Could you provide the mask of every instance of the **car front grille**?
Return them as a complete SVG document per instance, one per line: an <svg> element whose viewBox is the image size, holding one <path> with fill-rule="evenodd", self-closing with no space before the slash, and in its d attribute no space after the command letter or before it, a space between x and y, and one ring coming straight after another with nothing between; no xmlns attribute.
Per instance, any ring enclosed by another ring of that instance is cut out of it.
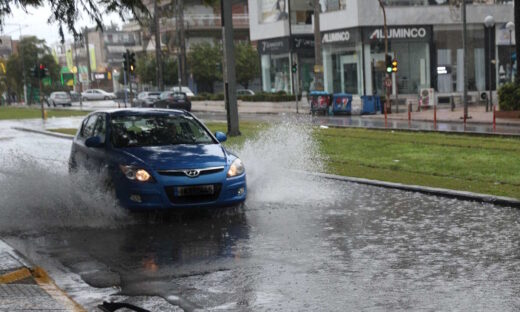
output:
<svg viewBox="0 0 520 312"><path fill-rule="evenodd" d="M174 204L192 204L209 202L216 201L220 194L222 186L221 184L212 184L214 188L214 194L210 195L200 195L180 196L176 196L175 188L179 186L169 186L165 187L166 193L170 201ZM193 187L201 186L199 185L194 185ZM190 187L188 186L181 186L184 187Z"/></svg>
<svg viewBox="0 0 520 312"><path fill-rule="evenodd" d="M160 170L156 171L161 175L166 176L188 176L185 172L192 170L193 169L179 169L177 170ZM221 171L225 170L223 166L219 167L216 167L200 169L195 169L200 171L198 176L221 172Z"/></svg>

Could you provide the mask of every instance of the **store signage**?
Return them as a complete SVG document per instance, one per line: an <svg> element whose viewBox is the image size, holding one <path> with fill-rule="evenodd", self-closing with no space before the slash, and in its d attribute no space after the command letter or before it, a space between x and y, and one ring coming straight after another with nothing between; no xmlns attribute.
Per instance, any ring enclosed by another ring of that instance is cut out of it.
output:
<svg viewBox="0 0 520 312"><path fill-rule="evenodd" d="M431 36L431 28L428 26L405 26L403 27L388 27L387 34L388 39L414 40L429 40ZM384 29L382 28L377 28L375 29L370 29L366 32L368 35L368 40L382 40L385 38Z"/></svg>
<svg viewBox="0 0 520 312"><path fill-rule="evenodd" d="M284 53L289 51L289 40L288 36L283 38L274 39L266 40L262 40L258 42L258 46L257 46L259 54L269 54Z"/></svg>
<svg viewBox="0 0 520 312"><path fill-rule="evenodd" d="M350 32L347 30L343 30L345 31L340 31L328 33L325 33L322 38L322 43L344 42L348 42L351 38Z"/></svg>
<svg viewBox="0 0 520 312"><path fill-rule="evenodd" d="M293 37L292 38L292 46L293 50L313 50L315 46L314 41L314 37L312 36L295 36Z"/></svg>
<svg viewBox="0 0 520 312"><path fill-rule="evenodd" d="M94 77L97 80L101 80L105 79L105 74L103 73L96 73L95 72Z"/></svg>

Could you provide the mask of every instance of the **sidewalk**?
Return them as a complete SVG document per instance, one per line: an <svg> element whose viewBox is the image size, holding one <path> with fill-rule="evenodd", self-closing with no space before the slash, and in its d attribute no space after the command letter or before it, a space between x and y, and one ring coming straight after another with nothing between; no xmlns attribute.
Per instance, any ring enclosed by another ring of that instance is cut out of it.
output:
<svg viewBox="0 0 520 312"><path fill-rule="evenodd" d="M56 285L43 269L37 267L33 267L11 247L0 240L0 311L86 311L63 292Z"/></svg>
<svg viewBox="0 0 520 312"><path fill-rule="evenodd" d="M468 109L468 114L470 118L467 119L467 123L492 124L493 122L493 111L487 112L485 110L485 106L470 106ZM463 122L462 115L463 117L463 107L458 107L453 111L448 107L442 106L437 108L437 122L448 122L459 123ZM433 122L434 118L434 109L429 109L418 112L416 111L411 112L411 121L424 121ZM400 106L400 113L387 114L389 120L408 120L408 114L406 106ZM505 119L497 118L496 121L497 124L505 125L520 126L520 119ZM384 114L380 114L376 115L364 115L363 118L367 118L384 119ZM392 108L395 112L395 107Z"/></svg>

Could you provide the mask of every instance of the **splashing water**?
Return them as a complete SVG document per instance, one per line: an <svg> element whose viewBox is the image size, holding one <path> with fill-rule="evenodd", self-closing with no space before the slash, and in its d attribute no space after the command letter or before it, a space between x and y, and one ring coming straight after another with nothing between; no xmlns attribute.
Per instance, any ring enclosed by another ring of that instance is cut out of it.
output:
<svg viewBox="0 0 520 312"><path fill-rule="evenodd" d="M287 118L278 123L272 125L267 129L260 132L255 138L247 140L242 148L237 150L238 156L243 160L246 167L249 194L248 201L259 202L267 202L293 204L302 204L312 202L328 202L334 198L334 187L328 182L311 175L306 174L303 172L324 172L323 158L319 151L319 147L313 136L313 129L311 124L295 118Z"/></svg>
<svg viewBox="0 0 520 312"><path fill-rule="evenodd" d="M97 185L98 181L93 174L84 172L73 175L69 175L66 170L66 162L46 164L24 155L11 154L8 160L2 160L3 167L0 171L0 232L48 230L57 227L105 227L112 226L126 217L125 211L117 206L114 196L99 189Z"/></svg>

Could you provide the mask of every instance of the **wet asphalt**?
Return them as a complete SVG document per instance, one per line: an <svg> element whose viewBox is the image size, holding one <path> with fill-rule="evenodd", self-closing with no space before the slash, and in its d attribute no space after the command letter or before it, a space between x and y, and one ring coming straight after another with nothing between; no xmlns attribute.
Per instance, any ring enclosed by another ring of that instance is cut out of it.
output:
<svg viewBox="0 0 520 312"><path fill-rule="evenodd" d="M35 262L44 265L63 288L91 311L102 300L134 300L153 311L194 310L253 311L514 311L520 310L520 210L446 198L294 175L304 190L296 196L270 197L260 189L240 209L164 215L132 215L117 219L102 226L90 227L88 217L83 226L33 227L17 231L1 231L1 237ZM59 169L66 161L71 141L11 130L12 122L0 122L0 158L5 165L7 159L23 155ZM12 167L8 173L0 173L0 183L9 183L9 174L23 173L26 168ZM294 192L293 188L280 186L276 192ZM42 215L36 210L33 218L53 218L50 214ZM19 209L29 209L21 197ZM28 221L14 218L10 221L21 224ZM43 188L53 186L42 183Z"/></svg>

